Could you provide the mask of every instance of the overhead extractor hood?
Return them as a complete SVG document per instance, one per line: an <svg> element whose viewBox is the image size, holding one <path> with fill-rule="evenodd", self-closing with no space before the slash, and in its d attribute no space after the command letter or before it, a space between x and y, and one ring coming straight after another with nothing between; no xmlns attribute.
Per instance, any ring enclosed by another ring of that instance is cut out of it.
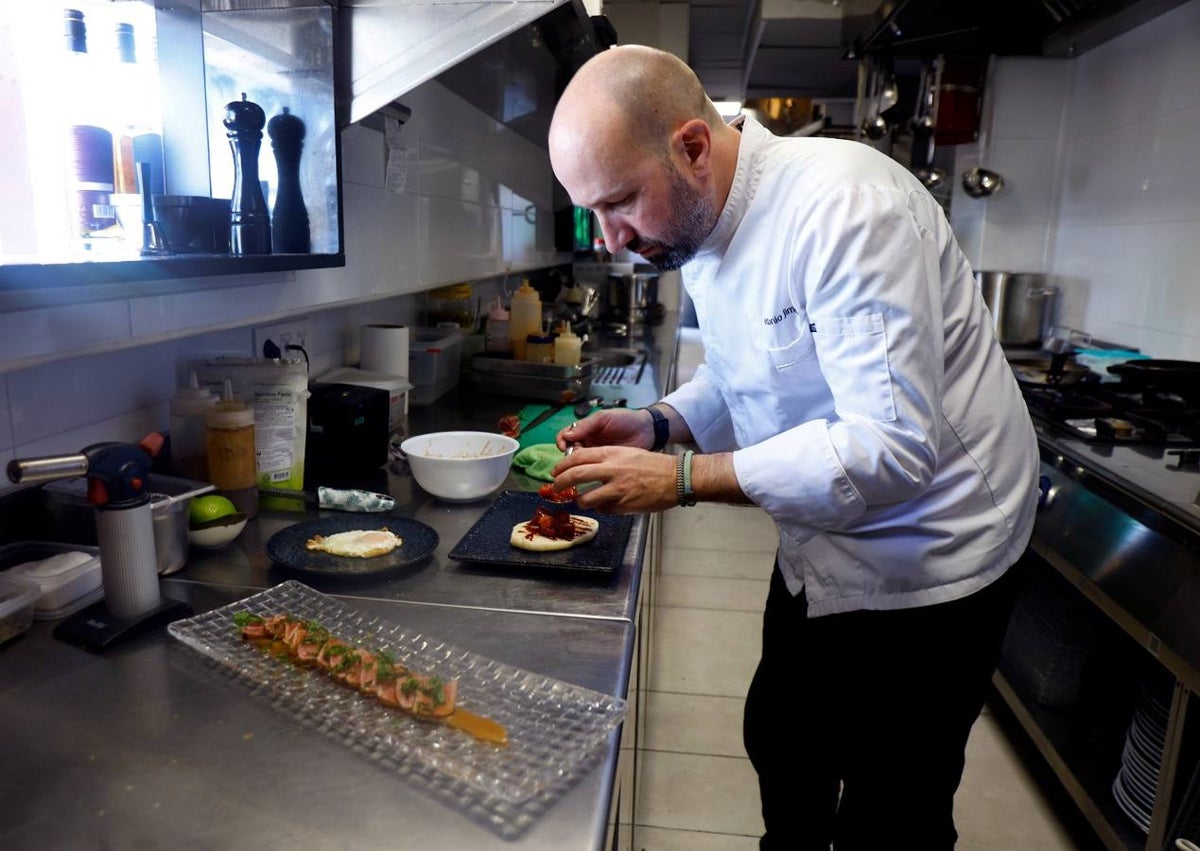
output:
<svg viewBox="0 0 1200 851"><path fill-rule="evenodd" d="M577 12L576 21L589 21L580 0L340 0L339 41L343 103L349 106L342 120L354 123L385 107L408 92L487 47L564 5L572 5Z"/></svg>

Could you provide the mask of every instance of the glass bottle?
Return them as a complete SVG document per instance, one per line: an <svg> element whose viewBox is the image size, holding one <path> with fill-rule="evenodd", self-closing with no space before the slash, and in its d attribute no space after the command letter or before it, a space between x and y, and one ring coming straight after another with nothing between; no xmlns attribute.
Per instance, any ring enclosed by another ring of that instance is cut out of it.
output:
<svg viewBox="0 0 1200 851"><path fill-rule="evenodd" d="M164 195L163 160L160 111L158 107L158 94L153 59L145 57L140 62L136 45L134 25L127 23L118 23L115 28L117 61L114 70L113 90L114 118L113 126L114 164L114 183L116 193L137 194L142 190L138 185L136 163L143 162L150 163L151 183L147 190L152 195Z"/></svg>
<svg viewBox="0 0 1200 851"><path fill-rule="evenodd" d="M66 8L64 15L66 45L67 49L65 78L67 83L63 106L68 119L70 234L73 249L80 252L90 251L97 246L97 237L107 236L106 231L115 235L116 214L110 198L114 188L114 150L112 134L105 126L102 103L94 94L97 84L103 85L103 71L88 52L87 33L83 12Z"/></svg>

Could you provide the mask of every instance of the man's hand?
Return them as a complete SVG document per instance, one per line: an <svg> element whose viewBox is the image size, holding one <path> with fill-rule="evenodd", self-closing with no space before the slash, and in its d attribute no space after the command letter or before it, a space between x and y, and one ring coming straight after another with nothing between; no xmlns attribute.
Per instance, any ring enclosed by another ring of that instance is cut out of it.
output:
<svg viewBox="0 0 1200 851"><path fill-rule="evenodd" d="M650 414L643 410L617 409L608 409L595 413L564 428L556 435L556 444L560 450L565 451L572 445L576 447L622 446L648 450L653 444L653 424Z"/></svg>
<svg viewBox="0 0 1200 851"><path fill-rule="evenodd" d="M555 487L561 489L586 483L599 483L597 487L580 491L577 502L580 507L613 514L648 513L667 509L677 505L675 473L676 456L625 446L600 446L587 448L577 448L558 463L552 472ZM591 416L587 420L598 419L608 412ZM622 422L630 417L618 417Z"/></svg>

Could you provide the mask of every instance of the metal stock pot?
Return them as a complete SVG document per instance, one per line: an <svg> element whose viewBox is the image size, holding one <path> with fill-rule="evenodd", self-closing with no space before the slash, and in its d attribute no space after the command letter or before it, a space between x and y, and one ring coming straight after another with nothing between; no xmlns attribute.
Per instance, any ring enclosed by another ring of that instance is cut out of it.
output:
<svg viewBox="0 0 1200 851"><path fill-rule="evenodd" d="M1040 346L1050 330L1054 303L1058 292L1057 288L1048 285L1048 276L1043 274L994 271L981 271L974 273L985 302L991 314L996 335L1001 345L1028 346Z"/></svg>

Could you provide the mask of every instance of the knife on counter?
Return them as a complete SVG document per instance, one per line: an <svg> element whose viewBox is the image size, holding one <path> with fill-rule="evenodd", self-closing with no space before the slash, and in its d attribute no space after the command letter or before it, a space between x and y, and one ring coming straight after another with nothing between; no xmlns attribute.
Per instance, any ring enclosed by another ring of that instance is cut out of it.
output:
<svg viewBox="0 0 1200 851"><path fill-rule="evenodd" d="M572 403L576 397L574 391L567 390L562 396L557 403L553 404L521 428L518 437L527 433Z"/></svg>
<svg viewBox="0 0 1200 851"><path fill-rule="evenodd" d="M392 510L396 501L389 495L354 489L337 489L320 486L317 492L266 488L259 488L259 495L297 500L302 499L307 506L314 506L318 508L354 512L384 512Z"/></svg>

